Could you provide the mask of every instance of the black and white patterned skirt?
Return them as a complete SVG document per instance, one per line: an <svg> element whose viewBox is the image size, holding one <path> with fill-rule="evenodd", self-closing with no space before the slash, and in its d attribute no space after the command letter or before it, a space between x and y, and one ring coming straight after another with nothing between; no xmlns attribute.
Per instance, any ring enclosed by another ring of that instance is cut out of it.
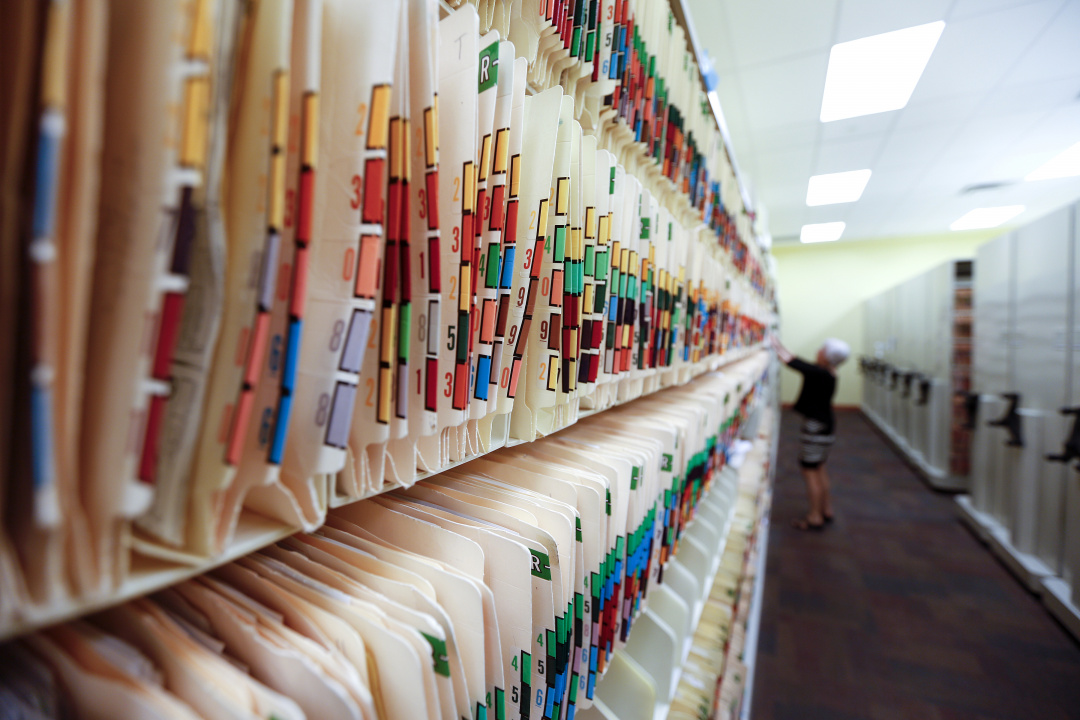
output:
<svg viewBox="0 0 1080 720"><path fill-rule="evenodd" d="M803 423L800 434L800 448L798 460L802 468L813 469L818 468L827 460L831 448L835 442L835 435L826 433L828 425L818 420L807 418Z"/></svg>

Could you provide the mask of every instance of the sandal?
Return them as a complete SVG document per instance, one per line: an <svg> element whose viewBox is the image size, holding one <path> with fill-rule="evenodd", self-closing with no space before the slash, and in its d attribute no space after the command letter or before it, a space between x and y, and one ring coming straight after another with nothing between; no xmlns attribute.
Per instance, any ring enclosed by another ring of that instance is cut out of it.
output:
<svg viewBox="0 0 1080 720"><path fill-rule="evenodd" d="M806 518L797 520L792 523L794 528L801 531L819 532L824 530L827 521L819 524L810 523Z"/></svg>

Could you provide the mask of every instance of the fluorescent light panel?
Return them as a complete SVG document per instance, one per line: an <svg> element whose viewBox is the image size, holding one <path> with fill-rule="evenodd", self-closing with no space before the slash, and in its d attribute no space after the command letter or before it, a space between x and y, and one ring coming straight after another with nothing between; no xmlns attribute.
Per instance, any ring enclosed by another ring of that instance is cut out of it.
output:
<svg viewBox="0 0 1080 720"><path fill-rule="evenodd" d="M828 223L810 224L802 226L800 234L800 242L805 243L811 243L830 242L838 240L843 233L846 226L845 222L832 222Z"/></svg>
<svg viewBox="0 0 1080 720"><path fill-rule="evenodd" d="M1026 207L1022 205L1009 205L974 209L965 214L950 225L950 230L966 230L985 229L997 227L1022 213Z"/></svg>
<svg viewBox="0 0 1080 720"><path fill-rule="evenodd" d="M852 171L812 176L809 181L806 200L807 206L815 206L855 202L861 197L871 175L870 169Z"/></svg>
<svg viewBox="0 0 1080 720"><path fill-rule="evenodd" d="M1077 143L1053 158L1043 165L1025 177L1025 181L1030 181L1080 176L1080 143Z"/></svg>
<svg viewBox="0 0 1080 720"><path fill-rule="evenodd" d="M924 70L945 26L944 20L873 36L834 45L831 50L820 117L821 122L826 122L901 109L906 105Z"/></svg>

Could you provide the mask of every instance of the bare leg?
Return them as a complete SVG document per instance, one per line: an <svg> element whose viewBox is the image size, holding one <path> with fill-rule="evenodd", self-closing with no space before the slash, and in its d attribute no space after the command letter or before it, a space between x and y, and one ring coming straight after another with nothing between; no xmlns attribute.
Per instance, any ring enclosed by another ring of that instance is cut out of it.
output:
<svg viewBox="0 0 1080 720"><path fill-rule="evenodd" d="M823 524L824 520L822 513L822 499L823 501L822 489L819 480L819 474L817 469L802 468L802 473L806 483L810 508L804 522L807 526L819 526Z"/></svg>
<svg viewBox="0 0 1080 720"><path fill-rule="evenodd" d="M829 477L824 464L817 468L819 483L822 493L822 503L820 509L823 517L827 520L833 518L833 511L831 499L831 487Z"/></svg>

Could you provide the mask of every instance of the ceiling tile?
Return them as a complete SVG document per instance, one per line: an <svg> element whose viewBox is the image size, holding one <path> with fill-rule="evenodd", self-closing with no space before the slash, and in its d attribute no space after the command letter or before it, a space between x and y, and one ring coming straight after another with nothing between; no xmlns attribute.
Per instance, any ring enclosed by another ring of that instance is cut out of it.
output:
<svg viewBox="0 0 1080 720"><path fill-rule="evenodd" d="M850 239L874 237L889 233L888 229L894 221L895 208L893 203L882 202L869 204L862 206L861 200L858 207L851 208L846 220L845 238Z"/></svg>
<svg viewBox="0 0 1080 720"><path fill-rule="evenodd" d="M732 29L724 3L713 0L688 0L684 5L688 12L695 31L696 40L708 53L713 60L714 67L721 76L736 65L737 61L733 44L730 40Z"/></svg>
<svg viewBox="0 0 1080 720"><path fill-rule="evenodd" d="M834 42L838 43L937 21L944 19L953 0L903 0L903 2L882 2L878 0L842 0L841 9Z"/></svg>
<svg viewBox="0 0 1080 720"><path fill-rule="evenodd" d="M787 207L781 207L777 208L770 208L770 230L775 237L782 237L794 235L798 235L803 222L803 208Z"/></svg>
<svg viewBox="0 0 1080 720"><path fill-rule="evenodd" d="M721 81L717 91L724 117L728 127L736 155L740 163L744 162L746 158L752 158L759 146L755 139L755 129L747 120L747 104L744 100L737 77L725 82Z"/></svg>
<svg viewBox="0 0 1080 720"><path fill-rule="evenodd" d="M745 69L740 75L739 81L746 106L747 121L757 128L771 128L798 122L818 122L827 61L827 53L821 52L809 57L777 62Z"/></svg>
<svg viewBox="0 0 1080 720"><path fill-rule="evenodd" d="M861 199L857 203L858 205L883 203L887 206L891 202L906 195L917 183L926 170L929 163L910 164L905 166L895 166L884 168L879 163L874 170Z"/></svg>
<svg viewBox="0 0 1080 720"><path fill-rule="evenodd" d="M806 207L803 216L803 224L812 224L841 221L846 222L848 214L853 204L838 204L838 205Z"/></svg>
<svg viewBox="0 0 1080 720"><path fill-rule="evenodd" d="M1072 145L1080 141L1080 103L1072 103L1046 116L1013 144L1008 154L996 159L992 167L1000 178L1020 179Z"/></svg>
<svg viewBox="0 0 1080 720"><path fill-rule="evenodd" d="M758 175L756 179L759 188L765 188L786 183L803 183L805 193L805 184L809 177L813 159L813 147L802 147L786 151L762 153L758 154L756 164Z"/></svg>
<svg viewBox="0 0 1080 720"><path fill-rule="evenodd" d="M820 123L822 128L821 141L846 140L879 135L886 133L892 128L898 117L896 112L887 112L841 120ZM824 86L822 82L817 103L817 118L820 118L821 95L823 95Z"/></svg>
<svg viewBox="0 0 1080 720"><path fill-rule="evenodd" d="M1025 183L1015 182L1080 138L1080 0L955 0L946 12L947 0L688 0L721 29L704 35L731 67L721 74L720 95L733 136L737 158L758 199L770 209L769 229L775 238L796 238L804 222L847 221L846 239L947 231L948 225L973 206L1024 203L1031 217L1080 196L1080 179ZM906 109L825 124L818 121L833 23L841 41L940 19L948 11L946 31ZM874 172L861 199L855 203L807 208L804 202L810 174L851 170L869 166ZM993 181L1011 181L1005 187L964 194L966 186Z"/></svg>
<svg viewBox="0 0 1080 720"><path fill-rule="evenodd" d="M988 93L979 106L979 115L1005 115L1038 111L1050 112L1074 103L1080 100L1080 71L1074 76L1062 79L1039 82L1034 80L1020 84L1009 84L998 87ZM1080 39L1080 28L1076 37Z"/></svg>
<svg viewBox="0 0 1080 720"><path fill-rule="evenodd" d="M933 126L910 130L895 130L886 141L873 169L875 173L883 173L892 168L928 167L931 163L935 162L955 138L961 126L959 122L949 125Z"/></svg>
<svg viewBox="0 0 1080 720"><path fill-rule="evenodd" d="M1006 75L1005 82L1010 85L1036 82L1050 78L1080 78L1080 3L1074 1L1067 4L1060 14L1054 17L1053 21L1036 42L1022 57L1015 67ZM1080 92L1080 83L1077 83L1076 92Z"/></svg>
<svg viewBox="0 0 1080 720"><path fill-rule="evenodd" d="M948 149L947 154L958 156L982 156L989 162L997 155L1008 151L1047 116L1045 110L1005 115L979 115L965 125Z"/></svg>
<svg viewBox="0 0 1080 720"><path fill-rule="evenodd" d="M743 67L769 62L813 51L828 51L832 43L837 0L754 0L728 2L726 7L731 29L730 33L735 53Z"/></svg>
<svg viewBox="0 0 1080 720"><path fill-rule="evenodd" d="M790 208L801 209L805 207L805 195L806 183L805 179L799 179L794 181L758 186L759 197L771 209Z"/></svg>
<svg viewBox="0 0 1080 720"><path fill-rule="evenodd" d="M819 147L818 154L813 167L813 174L833 173L872 168L882 146L884 138L879 136L846 141L823 142Z"/></svg>
<svg viewBox="0 0 1080 720"><path fill-rule="evenodd" d="M816 123L793 123L767 128L758 128L754 134L755 145L766 151L780 151L813 146L817 139L819 128Z"/></svg>
<svg viewBox="0 0 1080 720"><path fill-rule="evenodd" d="M894 132L908 131L913 129L934 128L944 125L958 126L972 117L987 95L982 92L976 93L969 92L953 94L928 100L912 102L899 113Z"/></svg>
<svg viewBox="0 0 1080 720"><path fill-rule="evenodd" d="M986 91L995 86L1022 56L1061 7L1063 0L1042 0L1029 4L1010 8L948 23L930 60L911 98L915 102L962 93Z"/></svg>
<svg viewBox="0 0 1080 720"><path fill-rule="evenodd" d="M957 0L949 14L948 20L956 20L1021 5L1029 4L1038 0Z"/></svg>

